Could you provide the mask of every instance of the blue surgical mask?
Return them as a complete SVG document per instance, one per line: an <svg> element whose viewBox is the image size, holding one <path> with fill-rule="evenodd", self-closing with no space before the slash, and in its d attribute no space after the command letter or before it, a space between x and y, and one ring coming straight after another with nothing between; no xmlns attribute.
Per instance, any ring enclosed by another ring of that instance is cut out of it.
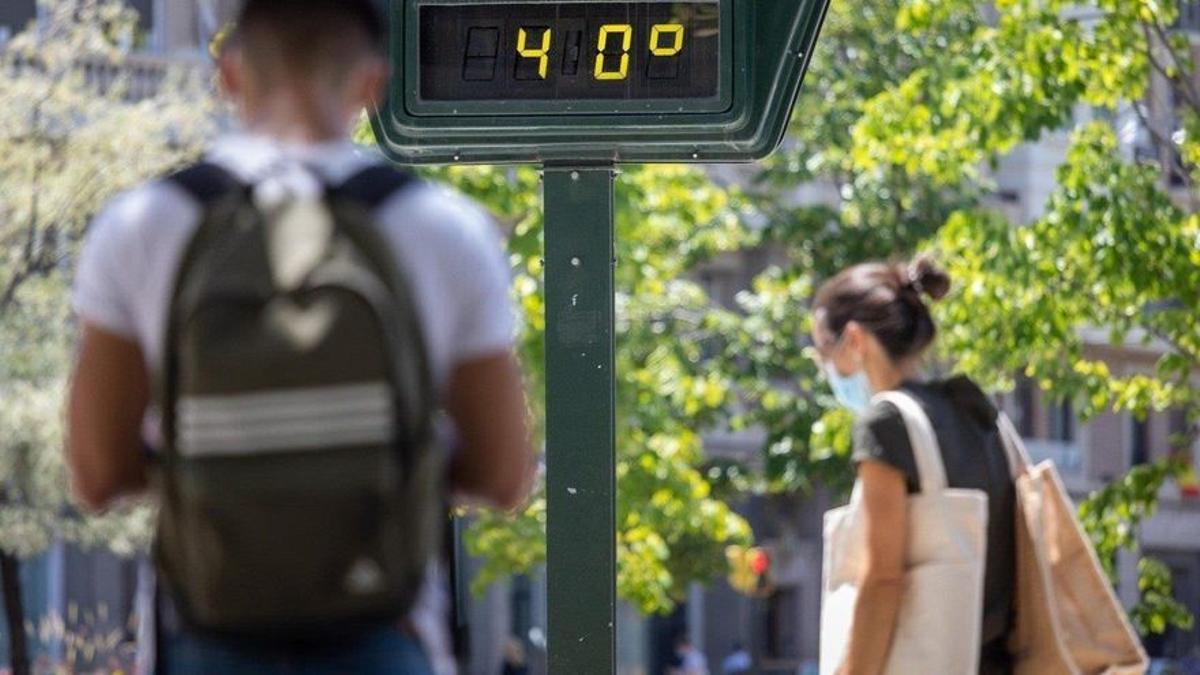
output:
<svg viewBox="0 0 1200 675"><path fill-rule="evenodd" d="M856 374L849 376L842 375L833 363L827 363L825 367L826 375L835 398L839 403L855 414L860 413L870 405L872 397L872 393L869 382L865 372L861 370Z"/></svg>

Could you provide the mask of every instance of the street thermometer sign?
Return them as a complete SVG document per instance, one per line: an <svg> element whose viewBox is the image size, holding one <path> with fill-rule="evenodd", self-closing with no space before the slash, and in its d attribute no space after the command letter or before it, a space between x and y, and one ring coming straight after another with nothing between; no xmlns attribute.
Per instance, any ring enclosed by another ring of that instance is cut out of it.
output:
<svg viewBox="0 0 1200 675"><path fill-rule="evenodd" d="M781 142L830 0L390 0L392 75L388 96L372 117L375 135L385 155L401 165L537 163L544 166L546 335L547 557L550 673L615 673L616 545L613 184L619 163L752 161L767 156Z"/></svg>
<svg viewBox="0 0 1200 675"><path fill-rule="evenodd" d="M404 163L716 162L756 160L770 153L781 140L829 0L545 1L392 0L392 51L395 67L388 99L374 120L377 137L387 156Z"/></svg>

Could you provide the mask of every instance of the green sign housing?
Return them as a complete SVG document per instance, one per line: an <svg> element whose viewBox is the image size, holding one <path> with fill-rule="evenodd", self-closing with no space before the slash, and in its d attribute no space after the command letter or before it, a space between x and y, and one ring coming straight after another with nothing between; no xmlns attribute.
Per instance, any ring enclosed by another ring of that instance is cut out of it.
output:
<svg viewBox="0 0 1200 675"><path fill-rule="evenodd" d="M397 62L388 100L375 118L375 131L384 152L395 161L408 164L477 163L613 163L746 161L763 158L779 144L810 58L829 0L733 0L609 2L586 0L499 2L492 0L392 0L392 52Z"/></svg>

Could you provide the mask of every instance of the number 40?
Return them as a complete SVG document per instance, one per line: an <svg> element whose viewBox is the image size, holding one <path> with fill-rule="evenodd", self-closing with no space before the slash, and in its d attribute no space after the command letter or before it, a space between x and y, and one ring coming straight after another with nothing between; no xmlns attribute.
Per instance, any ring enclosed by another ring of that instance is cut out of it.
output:
<svg viewBox="0 0 1200 675"><path fill-rule="evenodd" d="M594 73L594 79L602 81L618 81L628 78L631 51L634 28L627 24L607 24L600 27ZM682 24L657 24L652 27L649 42L649 50L654 56L667 57L678 55L684 46L685 30ZM527 28L520 28L518 32L517 50L521 57L538 59L538 72L541 79L546 79L548 75L549 55L552 45L552 29L544 29L539 45L531 45ZM616 55L606 54L611 39L621 39L621 52L619 66L616 70L608 70L607 57Z"/></svg>

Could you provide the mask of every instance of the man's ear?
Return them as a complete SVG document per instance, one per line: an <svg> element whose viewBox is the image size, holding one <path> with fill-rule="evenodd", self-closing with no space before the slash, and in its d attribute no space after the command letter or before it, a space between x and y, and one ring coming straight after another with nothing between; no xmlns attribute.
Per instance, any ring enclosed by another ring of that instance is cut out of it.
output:
<svg viewBox="0 0 1200 675"><path fill-rule="evenodd" d="M241 99L246 89L246 81L245 62L240 49L236 47L227 47L222 50L217 62L220 88L229 98L236 100Z"/></svg>
<svg viewBox="0 0 1200 675"><path fill-rule="evenodd" d="M390 68L388 60L382 56L374 56L369 59L364 60L363 64L356 70L355 81L350 85L354 88L351 92L356 104L369 108L383 99L386 95L386 89L389 82Z"/></svg>

